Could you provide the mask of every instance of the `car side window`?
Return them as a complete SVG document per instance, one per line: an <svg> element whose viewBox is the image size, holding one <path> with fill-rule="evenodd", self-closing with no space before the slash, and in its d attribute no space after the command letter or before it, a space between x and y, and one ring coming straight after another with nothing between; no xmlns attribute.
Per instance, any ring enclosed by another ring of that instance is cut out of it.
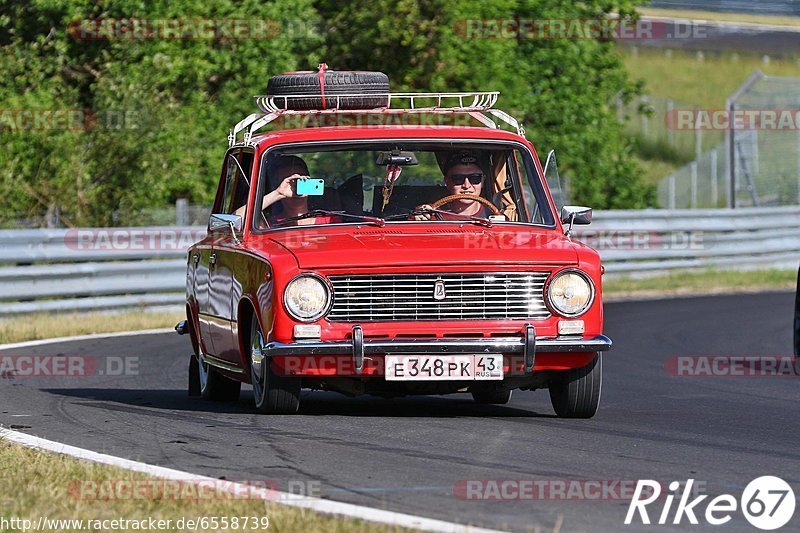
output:
<svg viewBox="0 0 800 533"><path fill-rule="evenodd" d="M217 195L213 206L212 213L227 213L226 208L229 202L229 199L233 190L233 182L235 178L237 170L236 161L233 160L239 154L239 150L229 153L226 157L223 168L220 184L217 191Z"/></svg>
<svg viewBox="0 0 800 533"><path fill-rule="evenodd" d="M254 155L252 152L242 151L235 156L232 153L229 158L233 168L233 173L231 179L231 190L226 193L225 214L238 214L243 217L246 211L248 197L250 189L250 176L252 168Z"/></svg>
<svg viewBox="0 0 800 533"><path fill-rule="evenodd" d="M554 223L548 205L544 191L542 190L541 183L535 173L530 173L526 163L527 159L520 151L515 150L514 157L515 166L519 174L521 190L524 201L524 207L527 212L527 221L536 224L550 225Z"/></svg>

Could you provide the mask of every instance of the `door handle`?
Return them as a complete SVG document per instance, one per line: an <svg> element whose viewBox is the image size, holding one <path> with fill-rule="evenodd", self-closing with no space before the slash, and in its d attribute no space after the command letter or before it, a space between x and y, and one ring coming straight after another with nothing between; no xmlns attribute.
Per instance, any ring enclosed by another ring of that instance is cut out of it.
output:
<svg viewBox="0 0 800 533"><path fill-rule="evenodd" d="M216 254L212 253L210 256L209 262L211 266L215 265L217 258Z"/></svg>

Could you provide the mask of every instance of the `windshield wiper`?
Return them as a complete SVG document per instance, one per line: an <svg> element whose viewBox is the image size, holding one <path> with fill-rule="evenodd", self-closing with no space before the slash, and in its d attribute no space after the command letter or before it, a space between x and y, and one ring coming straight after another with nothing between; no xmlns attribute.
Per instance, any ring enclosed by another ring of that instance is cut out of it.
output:
<svg viewBox="0 0 800 533"><path fill-rule="evenodd" d="M320 209L316 209L297 216L288 218L281 220L278 224L289 222L320 216L335 216L351 218L356 218L376 225L380 227L385 227L385 220L381 218L365 215L361 215L345 212L347 211L333 211Z"/></svg>
<svg viewBox="0 0 800 533"><path fill-rule="evenodd" d="M405 213L399 214L386 217L386 220L390 220L399 218L415 216L415 215L435 213L444 214L444 215L461 217L462 219L471 221L486 227L493 227L493 224L491 220L485 219L480 217L436 209L416 209Z"/></svg>

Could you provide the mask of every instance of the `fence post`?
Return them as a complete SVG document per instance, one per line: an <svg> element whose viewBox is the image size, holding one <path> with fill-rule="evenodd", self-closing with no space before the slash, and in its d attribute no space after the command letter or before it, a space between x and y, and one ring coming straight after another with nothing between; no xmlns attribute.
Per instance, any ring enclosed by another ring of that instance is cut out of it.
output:
<svg viewBox="0 0 800 533"><path fill-rule="evenodd" d="M735 129L732 127L733 117L736 101L746 92L759 80L764 77L763 73L759 70L755 70L748 78L737 90L726 99L726 109L728 113L729 124L726 130L726 156L728 168L727 176L728 174L727 201L728 207L732 208L736 208L736 152Z"/></svg>
<svg viewBox="0 0 800 533"><path fill-rule="evenodd" d="M56 203L49 206L46 215L46 228L59 228L61 225L61 210L60 205Z"/></svg>
<svg viewBox="0 0 800 533"><path fill-rule="evenodd" d="M754 177L760 175L760 170L758 138L758 129L754 129L749 132L750 136L751 144L751 155L753 164L752 165L752 169Z"/></svg>
<svg viewBox="0 0 800 533"><path fill-rule="evenodd" d="M697 188L698 166L698 161L694 161L690 164L691 176L691 185L690 208L697 208Z"/></svg>
<svg viewBox="0 0 800 533"><path fill-rule="evenodd" d="M189 226L189 214L188 210L189 204L188 199L181 198L176 200L175 205L176 218L175 222L177 226Z"/></svg>
<svg viewBox="0 0 800 533"><path fill-rule="evenodd" d="M717 149L715 148L710 151L710 154L711 198L712 208L718 208L718 171L717 167L718 163L717 153Z"/></svg>
<svg viewBox="0 0 800 533"><path fill-rule="evenodd" d="M699 161L699 160L702 155L702 129L698 127L697 122L695 122L695 126L694 130L695 134L695 161ZM695 106L695 117L700 117L700 108Z"/></svg>
<svg viewBox="0 0 800 533"><path fill-rule="evenodd" d="M674 174L670 176L668 182L668 201L669 209L676 209L676 179Z"/></svg>
<svg viewBox="0 0 800 533"><path fill-rule="evenodd" d="M733 101L729 100L726 104L729 120L728 126L725 131L726 143L726 153L728 181L728 186L726 187L727 205L730 208L736 208L736 176L735 141L735 131L730 122L732 119L735 106Z"/></svg>

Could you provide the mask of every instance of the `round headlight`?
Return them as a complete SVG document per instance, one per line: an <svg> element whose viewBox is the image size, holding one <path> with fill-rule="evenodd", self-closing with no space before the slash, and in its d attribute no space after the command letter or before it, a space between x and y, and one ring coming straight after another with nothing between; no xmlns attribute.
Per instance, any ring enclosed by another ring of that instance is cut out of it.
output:
<svg viewBox="0 0 800 533"><path fill-rule="evenodd" d="M300 275L292 280L287 286L284 292L284 301L287 311L295 318L302 321L313 321L319 319L327 312L330 301L330 292L326 283L318 277L313 275Z"/></svg>
<svg viewBox="0 0 800 533"><path fill-rule="evenodd" d="M565 316L576 316L581 314L588 308L592 301L593 297L593 287L590 280L583 274L573 271L568 271L556 275L549 284L548 291L548 299L555 311Z"/></svg>

